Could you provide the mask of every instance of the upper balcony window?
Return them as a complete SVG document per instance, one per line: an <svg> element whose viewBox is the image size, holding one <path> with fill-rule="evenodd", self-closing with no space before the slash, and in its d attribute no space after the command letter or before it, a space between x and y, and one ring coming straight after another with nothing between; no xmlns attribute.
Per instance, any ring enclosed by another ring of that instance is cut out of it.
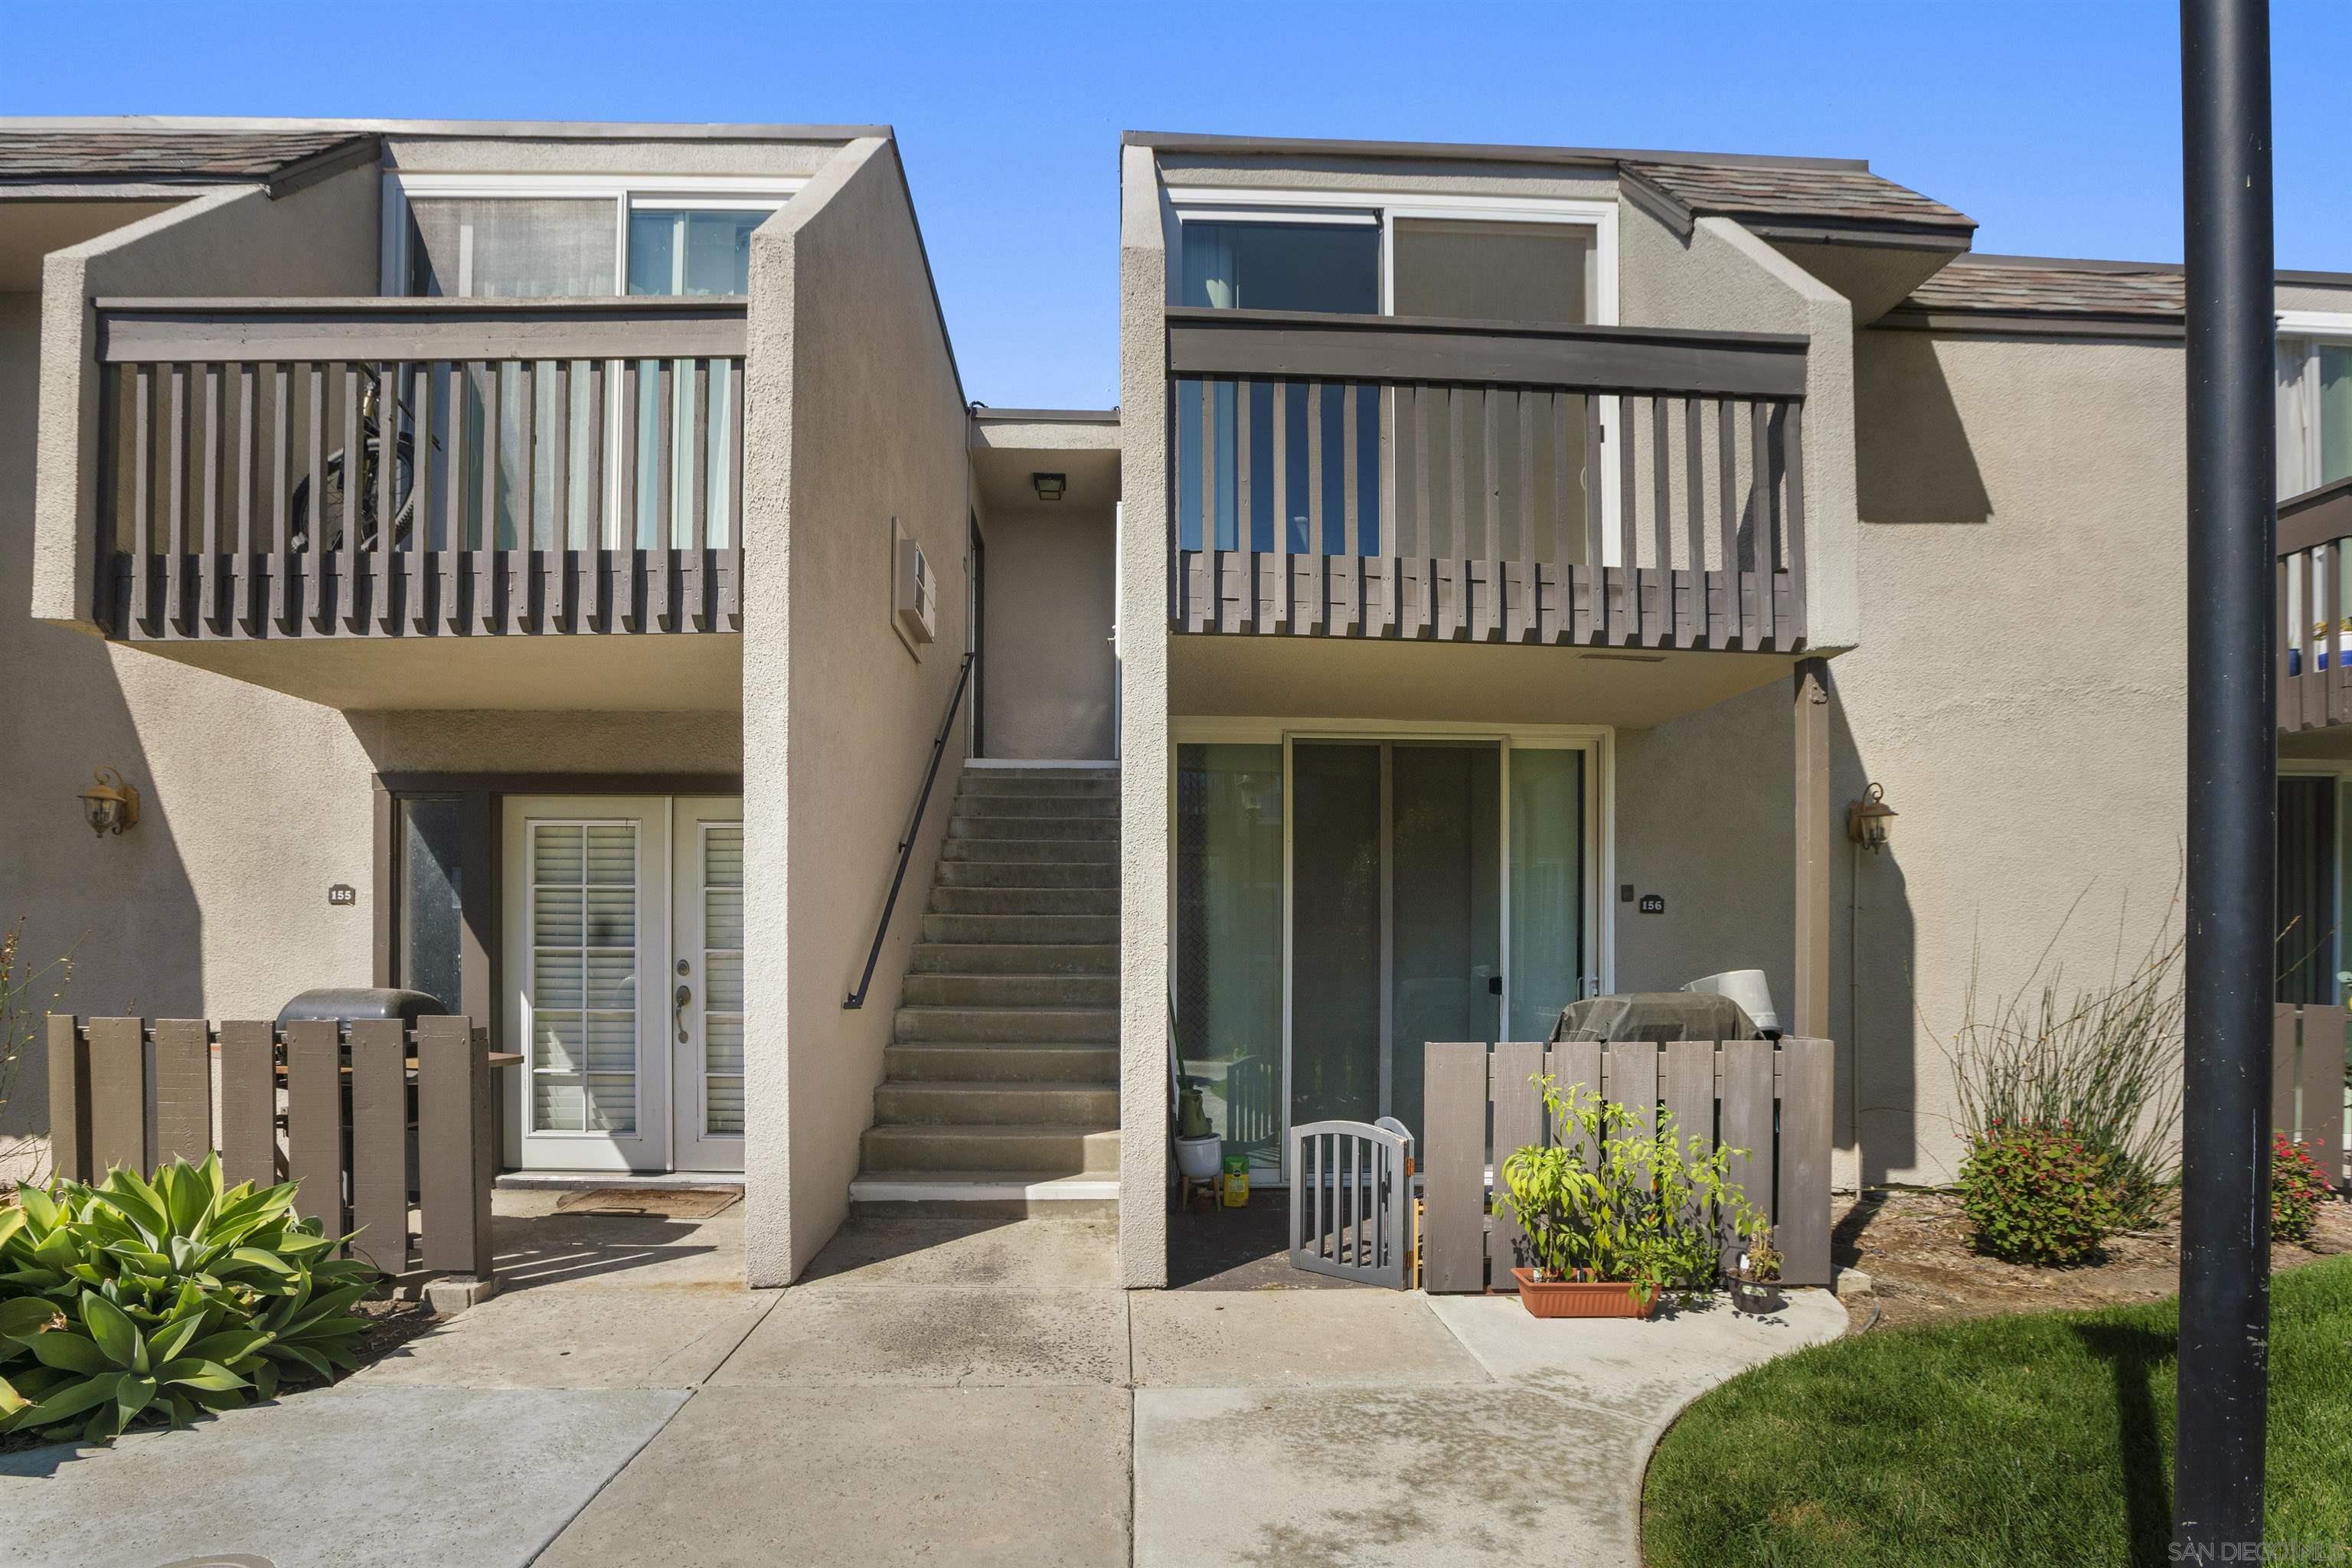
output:
<svg viewBox="0 0 2352 1568"><path fill-rule="evenodd" d="M2277 360L2279 496L2283 499L2352 476L2352 316L2290 311L2282 316Z"/></svg>
<svg viewBox="0 0 2352 1568"><path fill-rule="evenodd" d="M1381 232L1371 216L1333 215L1320 221L1249 221L1228 216L1185 221L1182 231L1182 303L1193 307L1369 314L1380 313Z"/></svg>

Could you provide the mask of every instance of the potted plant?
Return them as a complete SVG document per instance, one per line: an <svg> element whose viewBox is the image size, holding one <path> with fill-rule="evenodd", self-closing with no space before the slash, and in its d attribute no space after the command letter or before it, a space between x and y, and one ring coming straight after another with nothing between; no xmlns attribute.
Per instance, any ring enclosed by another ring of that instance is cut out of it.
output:
<svg viewBox="0 0 2352 1568"><path fill-rule="evenodd" d="M1517 1149L1503 1161L1496 1211L1516 1221L1525 1234L1519 1247L1527 1266L1513 1268L1522 1303L1534 1317L1652 1316L1663 1291L1704 1289L1713 1284L1726 1212L1740 1201L1724 1184L1727 1148L1702 1153L1702 1140L1680 1141L1672 1113L1659 1112L1654 1130L1647 1130L1627 1107L1571 1085L1564 1095L1549 1076L1535 1079L1560 1142Z"/></svg>
<svg viewBox="0 0 2352 1568"><path fill-rule="evenodd" d="M1213 1130L1205 1110L1202 1089L1196 1080L1186 1079L1180 1095L1175 1143L1179 1168L1186 1181L1204 1184L1213 1183L1218 1176L1223 1140Z"/></svg>
<svg viewBox="0 0 2352 1568"><path fill-rule="evenodd" d="M1772 1227L1766 1216L1750 1212L1742 1228L1745 1246L1729 1282L1734 1310L1757 1316L1778 1311L1787 1304L1780 1287L1783 1258L1773 1244Z"/></svg>

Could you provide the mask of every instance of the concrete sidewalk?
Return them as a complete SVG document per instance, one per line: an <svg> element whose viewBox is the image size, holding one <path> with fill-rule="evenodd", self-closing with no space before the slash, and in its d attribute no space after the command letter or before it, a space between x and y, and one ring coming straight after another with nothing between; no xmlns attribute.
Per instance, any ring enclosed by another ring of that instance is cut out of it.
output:
<svg viewBox="0 0 2352 1568"><path fill-rule="evenodd" d="M1354 1289L1124 1293L1115 1286L1115 1226L1107 1222L856 1218L791 1291L742 1289L740 1209L697 1222L559 1215L552 1194L499 1194L502 1292L337 1386L103 1450L40 1449L0 1458L0 1563L153 1568L205 1554L241 1554L276 1568L353 1565L604 1568L903 1563L1052 1565L1633 1563L1641 1469L1656 1435L1686 1400L1743 1366L1840 1331L1843 1312L1822 1292L1801 1292L1777 1322L1711 1310L1657 1322L1537 1323L1510 1298L1440 1298Z"/></svg>

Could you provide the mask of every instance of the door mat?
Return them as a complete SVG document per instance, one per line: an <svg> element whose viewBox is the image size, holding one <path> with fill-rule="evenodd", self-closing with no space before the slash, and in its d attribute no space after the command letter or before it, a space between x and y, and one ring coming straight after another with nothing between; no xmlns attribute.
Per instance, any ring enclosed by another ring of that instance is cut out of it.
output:
<svg viewBox="0 0 2352 1568"><path fill-rule="evenodd" d="M706 1220L723 1212L740 1200L740 1191L730 1188L604 1188L566 1193L556 1204L556 1212L564 1214Z"/></svg>

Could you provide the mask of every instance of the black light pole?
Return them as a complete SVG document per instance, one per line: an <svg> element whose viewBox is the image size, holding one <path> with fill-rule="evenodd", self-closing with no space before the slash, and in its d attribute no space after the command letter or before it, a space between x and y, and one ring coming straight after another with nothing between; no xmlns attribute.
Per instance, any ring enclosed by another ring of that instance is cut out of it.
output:
<svg viewBox="0 0 2352 1568"><path fill-rule="evenodd" d="M2189 633L2186 1005L2180 1319L2175 1462L2175 1545L2211 1552L2185 1561L2221 1561L2228 1545L2262 1540L2269 1305L2269 1178L2266 1132L2270 1106L2275 855L2274 605L2273 277L2268 0L2181 0L2185 217Z"/></svg>

